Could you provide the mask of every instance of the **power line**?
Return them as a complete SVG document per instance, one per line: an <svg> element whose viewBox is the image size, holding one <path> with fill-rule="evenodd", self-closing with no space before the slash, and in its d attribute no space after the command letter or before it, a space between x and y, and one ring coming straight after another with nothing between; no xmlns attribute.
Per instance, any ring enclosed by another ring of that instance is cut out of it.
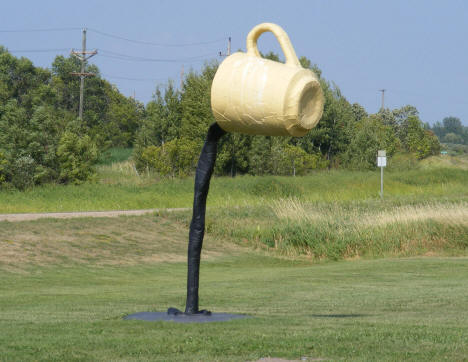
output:
<svg viewBox="0 0 468 362"><path fill-rule="evenodd" d="M24 53L43 52L56 52L67 51L70 49L66 48L59 48L57 49L34 49L18 50L14 50L6 49L8 52L13 53Z"/></svg>
<svg viewBox="0 0 468 362"><path fill-rule="evenodd" d="M167 81L167 79L165 78L154 79L148 78L134 78L118 76L105 74L102 74L101 73L102 77L114 79L119 79L133 81L141 81L156 82L160 82Z"/></svg>
<svg viewBox="0 0 468 362"><path fill-rule="evenodd" d="M103 50L99 49L99 51L103 53L101 56L110 58L130 61L151 62L180 62L200 60L205 59L214 55L211 53L183 58L163 59L155 58L151 58L136 56L132 56L107 50ZM6 50L11 53L23 53L46 52L61 52L68 51L68 48L42 49L29 49L11 50L7 48Z"/></svg>
<svg viewBox="0 0 468 362"><path fill-rule="evenodd" d="M111 55L101 54L101 57L113 59L122 60L130 62L156 62L165 63L163 62L172 63L178 63L185 62L188 60L186 59L175 59L171 60L165 59L142 60L138 60L129 58L115 56ZM198 62L206 59L206 57L201 57L199 58L190 60L191 63Z"/></svg>
<svg viewBox="0 0 468 362"><path fill-rule="evenodd" d="M132 39L126 37L105 32L97 29L91 28L87 28L88 30L101 35L112 38L134 43L139 44L155 46L164 47L183 47L204 45L215 44L220 42L225 41L225 37L206 41L187 43L160 43L142 40ZM73 31L80 30L83 28L77 27L64 27L60 28L42 28L20 29L6 29L0 30L0 33L16 33L39 32L50 32L69 31Z"/></svg>
<svg viewBox="0 0 468 362"><path fill-rule="evenodd" d="M47 32L66 31L72 31L82 29L78 27L65 27L63 28L55 28L35 29L26 29L6 30L0 30L0 33L13 33L32 32Z"/></svg>
<svg viewBox="0 0 468 362"><path fill-rule="evenodd" d="M191 57L181 58L166 59L158 58L151 58L136 56L132 56L124 54L111 51L105 50L100 49L101 56L111 58L130 61L149 62L180 62L198 60L204 59L214 55L211 53Z"/></svg>
<svg viewBox="0 0 468 362"><path fill-rule="evenodd" d="M100 31L92 28L88 28L89 30L101 35L121 40L138 44L157 46L164 47L181 47L194 46L212 44L218 43L225 40L225 38L220 38L208 41L188 43L159 43L132 39L121 36Z"/></svg>

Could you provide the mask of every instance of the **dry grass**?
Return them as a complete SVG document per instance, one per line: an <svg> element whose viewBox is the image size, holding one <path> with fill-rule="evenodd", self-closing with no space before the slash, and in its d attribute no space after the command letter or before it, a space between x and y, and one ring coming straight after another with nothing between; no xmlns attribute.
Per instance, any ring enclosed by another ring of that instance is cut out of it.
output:
<svg viewBox="0 0 468 362"><path fill-rule="evenodd" d="M362 221L362 223L370 225L383 225L397 223L409 223L419 221L432 220L442 222L446 224L454 224L468 226L468 203L464 202L453 204L444 204L440 203L424 205L399 207L389 211L380 212L374 215L367 215Z"/></svg>
<svg viewBox="0 0 468 362"><path fill-rule="evenodd" d="M153 173L147 172L139 173L136 169L135 164L133 160L125 160L127 161L117 162L107 165L99 165L97 168L99 183L109 185L135 185L140 186L152 184L157 177Z"/></svg>
<svg viewBox="0 0 468 362"><path fill-rule="evenodd" d="M35 266L48 266L62 264L68 265L89 263L95 265L135 265L145 263L182 262L186 260L188 233L187 228L178 223L163 218L147 216L108 218L92 218L57 220L52 219L12 223L6 222L0 222L0 269L25 269ZM208 236L205 241L202 255L204 259L212 259L222 255L235 253L240 249L234 245L223 244L217 240Z"/></svg>
<svg viewBox="0 0 468 362"><path fill-rule="evenodd" d="M464 170L468 170L468 156L464 155L455 156L445 155L439 155L437 156L432 156L427 158L423 160L419 163L422 168L429 168L438 167L455 168Z"/></svg>
<svg viewBox="0 0 468 362"><path fill-rule="evenodd" d="M379 211L362 211L357 208L349 210L337 205L321 206L305 203L297 199L284 199L282 200L274 201L271 206L274 213L279 219L285 219L295 221L304 221L308 222L325 221L333 222L340 221L353 224L357 226L375 226L393 224L405 224L417 221L433 220L449 224L454 224L468 226L468 202L452 203L436 203L417 205L408 205L399 207L395 207L389 210Z"/></svg>
<svg viewBox="0 0 468 362"><path fill-rule="evenodd" d="M397 256L434 255L466 255L468 243L468 203L464 201L453 203L445 203L437 202L399 206L384 203L350 204L343 205L338 203L326 204L307 203L296 199L283 199L270 204L271 219L269 228L263 227L266 232L250 233L274 250L287 256L294 257L301 254L307 257L318 260L327 259L354 259L366 256Z"/></svg>

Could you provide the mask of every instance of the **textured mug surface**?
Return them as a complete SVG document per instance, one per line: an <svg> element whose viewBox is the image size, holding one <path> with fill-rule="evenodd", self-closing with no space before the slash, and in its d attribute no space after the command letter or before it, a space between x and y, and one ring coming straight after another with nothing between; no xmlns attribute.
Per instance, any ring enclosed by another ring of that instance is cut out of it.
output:
<svg viewBox="0 0 468 362"><path fill-rule="evenodd" d="M324 99L318 78L311 70L303 68L300 64L286 32L276 24L264 23L253 28L247 36L247 53L237 52L227 58L220 64L213 81L211 92L211 105L214 116L218 124L226 131L262 135L303 136L319 122L323 111ZM278 40L285 55L286 63L281 63L262 58L257 47L257 41L260 35L268 31L272 32Z"/></svg>

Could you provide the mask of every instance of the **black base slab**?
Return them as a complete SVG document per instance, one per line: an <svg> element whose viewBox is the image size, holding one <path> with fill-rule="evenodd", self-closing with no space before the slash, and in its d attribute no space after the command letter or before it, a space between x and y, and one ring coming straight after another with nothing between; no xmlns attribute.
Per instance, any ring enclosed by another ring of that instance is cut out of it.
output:
<svg viewBox="0 0 468 362"><path fill-rule="evenodd" d="M171 321L179 323L199 323L220 322L229 321L229 320L245 318L250 316L239 314L218 313L204 314L194 314L190 315L182 313L180 314L169 314L166 312L139 312L132 314L128 315L123 318L125 320L132 320L155 321Z"/></svg>

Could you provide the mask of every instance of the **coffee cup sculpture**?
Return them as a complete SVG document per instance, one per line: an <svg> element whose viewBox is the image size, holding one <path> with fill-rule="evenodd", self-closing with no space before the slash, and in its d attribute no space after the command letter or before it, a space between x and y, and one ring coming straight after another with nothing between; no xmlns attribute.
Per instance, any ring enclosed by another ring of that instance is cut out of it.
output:
<svg viewBox="0 0 468 362"><path fill-rule="evenodd" d="M319 81L312 71L301 66L286 32L280 26L270 23L263 23L253 28L247 36L247 52L238 52L226 58L219 67L214 78L211 91L211 105L214 116L220 127L227 132L237 132L247 134L277 136L303 136L317 124L322 114L324 101ZM257 40L261 34L268 31L272 32L278 40L284 53L286 60L285 64L262 58L257 47Z"/></svg>
<svg viewBox="0 0 468 362"><path fill-rule="evenodd" d="M246 134L278 136L303 136L319 122L323 111L324 100L320 84L316 76L311 70L302 68L300 64L286 32L279 26L271 23L263 23L253 28L247 36L247 53L238 52L226 58L220 65L214 78L211 93L211 106L216 121L210 127L196 168L193 213L189 235L188 258L187 296L185 312L170 307L167 314L175 316L211 316L211 312L199 309L198 296L200 259L205 227L206 200L216 159L218 140L227 132L237 132ZM261 58L257 47L257 41L261 33L271 31L278 39L286 59L285 64Z"/></svg>

